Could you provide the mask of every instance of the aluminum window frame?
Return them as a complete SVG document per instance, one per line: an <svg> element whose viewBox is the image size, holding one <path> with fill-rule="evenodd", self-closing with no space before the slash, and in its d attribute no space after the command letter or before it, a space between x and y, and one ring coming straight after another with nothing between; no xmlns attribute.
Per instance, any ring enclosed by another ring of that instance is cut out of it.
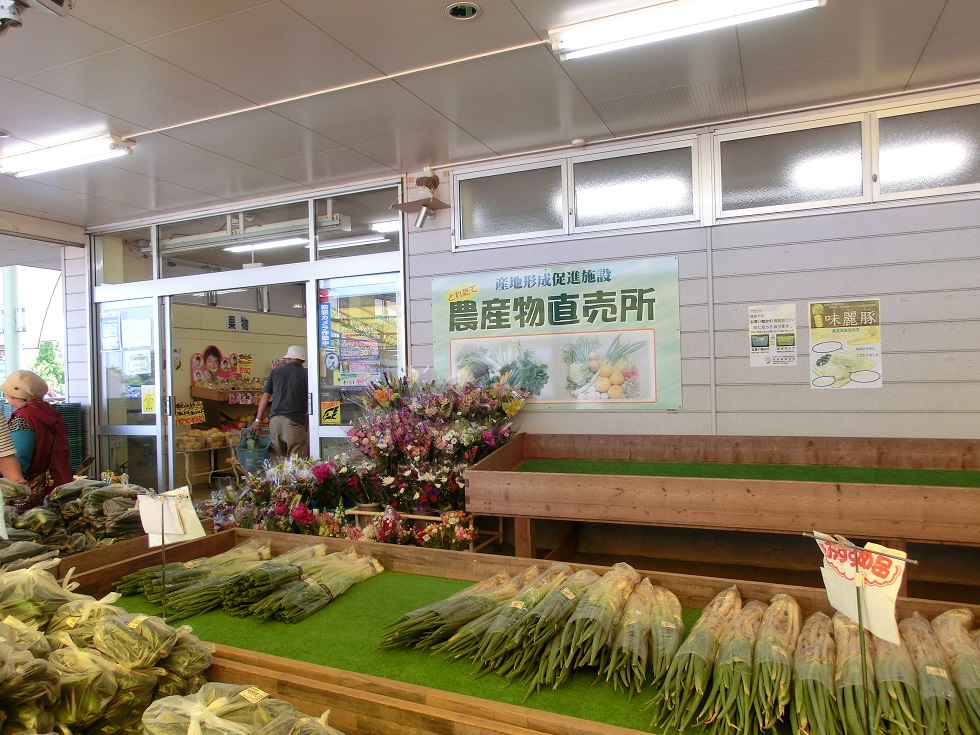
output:
<svg viewBox="0 0 980 735"><path fill-rule="evenodd" d="M711 135L711 156L714 174L711 194L713 221L720 223L737 220L749 216L756 217L872 203L871 127L870 112L856 112L832 117L814 118L781 124L732 129L716 132ZM776 205L740 208L736 210L722 210L723 200L721 146L726 142L846 125L856 123L860 124L862 165L862 193L858 196L817 199L807 201Z"/></svg>

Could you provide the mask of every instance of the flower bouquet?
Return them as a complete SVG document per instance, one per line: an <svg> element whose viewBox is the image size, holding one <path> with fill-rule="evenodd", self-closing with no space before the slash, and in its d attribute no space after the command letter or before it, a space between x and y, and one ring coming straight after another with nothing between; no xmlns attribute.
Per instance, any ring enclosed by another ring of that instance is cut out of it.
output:
<svg viewBox="0 0 980 735"><path fill-rule="evenodd" d="M466 550L476 537L476 532L472 525L472 517L460 511L451 511L440 515L440 521L436 523L431 523L416 529L415 540L421 546L432 548L455 550Z"/></svg>

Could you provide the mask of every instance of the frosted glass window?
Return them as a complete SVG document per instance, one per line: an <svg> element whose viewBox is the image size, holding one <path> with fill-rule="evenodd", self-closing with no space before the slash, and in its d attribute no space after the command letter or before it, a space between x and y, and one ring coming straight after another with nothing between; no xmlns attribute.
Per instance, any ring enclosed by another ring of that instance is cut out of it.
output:
<svg viewBox="0 0 980 735"><path fill-rule="evenodd" d="M662 219L694 214L692 159L691 147L675 149L576 163L573 168L576 226L591 226Z"/></svg>
<svg viewBox="0 0 980 735"><path fill-rule="evenodd" d="M979 184L980 177L980 105L968 105L879 119L879 185L881 193L889 193Z"/></svg>
<svg viewBox="0 0 980 735"><path fill-rule="evenodd" d="M862 135L860 122L725 141L721 143L722 210L726 212L742 209L808 203L856 197L863 195Z"/></svg>
<svg viewBox="0 0 980 735"><path fill-rule="evenodd" d="M562 203L562 175L560 165L491 176L460 180L459 185L459 203L461 218L461 240L489 238L563 230Z"/></svg>

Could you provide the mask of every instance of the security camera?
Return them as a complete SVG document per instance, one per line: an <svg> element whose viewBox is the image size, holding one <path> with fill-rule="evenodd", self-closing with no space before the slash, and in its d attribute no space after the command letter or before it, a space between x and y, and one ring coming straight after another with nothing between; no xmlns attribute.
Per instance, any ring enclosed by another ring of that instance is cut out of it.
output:
<svg viewBox="0 0 980 735"><path fill-rule="evenodd" d="M20 8L15 0L0 0L0 29L5 29L9 27L21 26L22 22L20 18Z"/></svg>

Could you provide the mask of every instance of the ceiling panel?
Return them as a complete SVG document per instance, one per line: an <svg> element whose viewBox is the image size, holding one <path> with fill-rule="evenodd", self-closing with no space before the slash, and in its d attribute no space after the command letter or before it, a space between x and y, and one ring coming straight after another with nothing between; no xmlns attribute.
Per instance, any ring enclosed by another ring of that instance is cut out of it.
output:
<svg viewBox="0 0 980 735"><path fill-rule="evenodd" d="M170 33L260 5L269 4L269 0L186 0L100 0L77 3L72 12L73 16L133 44L155 37Z"/></svg>
<svg viewBox="0 0 980 735"><path fill-rule="evenodd" d="M126 47L20 78L23 83L69 100L101 110L115 117L149 129L170 125L249 106L249 102L134 47Z"/></svg>
<svg viewBox="0 0 980 735"><path fill-rule="evenodd" d="M284 0L286 4L338 40L367 62L386 75L534 41L539 39L510 0L480 0L482 14L476 19L464 21L453 20L445 12L448 3L443 0L415 0L399 2L388 0L359 0L355 3L345 0Z"/></svg>
<svg viewBox="0 0 980 735"><path fill-rule="evenodd" d="M126 45L110 34L86 24L71 16L64 18L36 9L26 9L21 16L25 27L32 29L24 34L21 29L4 34L2 41L3 74L10 78L17 78L72 62L78 59L101 54ZM37 44L43 38L43 47Z"/></svg>
<svg viewBox="0 0 980 735"><path fill-rule="evenodd" d="M911 77L910 88L920 88L947 83L951 79L967 79L980 80L980 3L976 0L947 0L943 15L939 19Z"/></svg>
<svg viewBox="0 0 980 735"><path fill-rule="evenodd" d="M342 45L289 8L278 3L268 3L257 7L188 28L139 44L143 50L255 103L265 103L378 76L378 72Z"/></svg>
<svg viewBox="0 0 980 735"><path fill-rule="evenodd" d="M417 172L428 166L492 157L495 152L464 131L455 126L435 137L429 133L414 133L410 130L401 131L398 138L356 146L354 150L397 171L406 172Z"/></svg>
<svg viewBox="0 0 980 735"><path fill-rule="evenodd" d="M255 165L297 156L314 154L340 148L339 144L266 109L259 109L229 118L204 122L170 131L169 136L232 159Z"/></svg>
<svg viewBox="0 0 980 735"><path fill-rule="evenodd" d="M263 164L262 169L284 178L311 187L319 187L342 185L350 182L397 176L399 169L393 169L353 150L343 148L335 150L285 159Z"/></svg>
<svg viewBox="0 0 980 735"><path fill-rule="evenodd" d="M596 103L595 107L610 130L617 136L638 134L651 129L666 130L714 121L736 119L744 116L746 112L745 96L741 76L603 100Z"/></svg>
<svg viewBox="0 0 980 735"><path fill-rule="evenodd" d="M487 119L468 120L468 131L497 154L517 153L537 148L554 146L559 141L570 144L573 139L579 138L586 140L606 139L611 137L611 130L603 120L599 111L583 99L561 107L544 106L531 109L524 108L504 109L502 113L513 112L513 114Z"/></svg>

